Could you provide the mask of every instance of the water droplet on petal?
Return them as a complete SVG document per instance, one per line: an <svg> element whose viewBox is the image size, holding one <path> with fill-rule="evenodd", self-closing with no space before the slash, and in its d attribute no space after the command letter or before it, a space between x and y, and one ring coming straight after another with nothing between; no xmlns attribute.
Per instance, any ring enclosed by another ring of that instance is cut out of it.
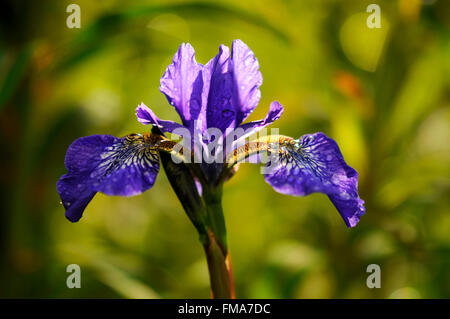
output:
<svg viewBox="0 0 450 319"><path fill-rule="evenodd" d="M223 110L222 112L222 116L226 118L228 118L234 115L234 111L230 110Z"/></svg>
<svg viewBox="0 0 450 319"><path fill-rule="evenodd" d="M71 204L70 202L69 202L67 202L65 203L68 208Z"/></svg>

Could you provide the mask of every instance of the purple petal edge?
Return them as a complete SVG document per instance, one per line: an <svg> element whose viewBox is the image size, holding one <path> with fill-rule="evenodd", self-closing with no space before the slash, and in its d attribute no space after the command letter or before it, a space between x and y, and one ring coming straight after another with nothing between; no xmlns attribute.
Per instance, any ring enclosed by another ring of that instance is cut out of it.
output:
<svg viewBox="0 0 450 319"><path fill-rule="evenodd" d="M57 191L66 210L66 218L75 223L81 218L86 207L98 191L110 195L131 196L139 194L152 187L154 183L159 170L159 158L157 153L149 149L142 136L136 134L132 134L122 138L106 135L96 135L79 138L70 145L66 154L65 163L68 173L62 176L57 183Z"/></svg>
<svg viewBox="0 0 450 319"><path fill-rule="evenodd" d="M283 106L277 101L273 101L270 105L269 111L266 116L263 120L254 121L242 124L240 127L244 129L245 131L250 130L251 130L251 134L255 133L271 124L280 118L284 110Z"/></svg>
<svg viewBox="0 0 450 319"><path fill-rule="evenodd" d="M289 195L300 196L304 196L316 192L326 193L340 214L348 227L354 227L358 222L360 217L365 213L364 202L358 195L358 173L352 168L346 164L336 142L324 134L319 132L319 133L303 135L295 142L295 146L284 146L285 150L272 167L268 162L269 172L265 174L266 181L278 192Z"/></svg>
<svg viewBox="0 0 450 319"><path fill-rule="evenodd" d="M136 109L136 115L139 122L145 125L151 124L159 127L162 132L168 132L170 133L179 128L184 128L184 126L178 123L172 121L162 120L158 118L154 112L143 103L141 103Z"/></svg>

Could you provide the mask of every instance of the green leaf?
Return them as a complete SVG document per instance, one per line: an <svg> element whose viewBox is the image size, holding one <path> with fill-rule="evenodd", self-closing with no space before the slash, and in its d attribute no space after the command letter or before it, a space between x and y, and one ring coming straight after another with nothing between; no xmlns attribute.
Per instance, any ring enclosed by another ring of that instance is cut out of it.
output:
<svg viewBox="0 0 450 319"><path fill-rule="evenodd" d="M21 80L30 61L33 50L32 46L27 46L18 53L11 67L6 75L5 79L3 83L0 88L0 111L15 91Z"/></svg>

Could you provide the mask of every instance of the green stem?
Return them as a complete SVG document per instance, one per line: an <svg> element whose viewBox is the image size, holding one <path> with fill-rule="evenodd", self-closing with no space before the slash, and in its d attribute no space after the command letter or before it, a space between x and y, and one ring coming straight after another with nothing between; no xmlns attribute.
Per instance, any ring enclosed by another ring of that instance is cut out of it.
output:
<svg viewBox="0 0 450 319"><path fill-rule="evenodd" d="M207 259L209 273L212 293L213 298L225 299L228 298L234 298L234 288L230 256L228 250L227 243L225 222L222 207L222 185L214 189L208 188L203 189L203 198L206 206L208 226L207 231L208 232L207 241L203 243L204 248Z"/></svg>
<svg viewBox="0 0 450 319"><path fill-rule="evenodd" d="M204 244L204 248L207 260L210 280L212 297L218 299L227 299L234 298L234 289L231 269L231 265L229 261L229 255L224 254L214 235L210 231L208 243Z"/></svg>
<svg viewBox="0 0 450 319"><path fill-rule="evenodd" d="M188 166L183 163L175 164L171 159L171 155L164 152L160 152L161 161L170 183L181 203L187 215L197 230L206 255L211 285L211 290L213 298L234 298L234 292L230 258L227 246L225 222L222 207L222 185L215 187L208 185L203 177L202 172L198 172L198 168L192 165ZM198 192L190 169L197 169L198 176L202 184L203 193L201 197Z"/></svg>
<svg viewBox="0 0 450 319"><path fill-rule="evenodd" d="M208 227L217 238L219 246L226 252L227 250L227 246L226 229L223 211L222 206L222 185L215 188L209 187L203 187L203 192L202 197L206 206Z"/></svg>

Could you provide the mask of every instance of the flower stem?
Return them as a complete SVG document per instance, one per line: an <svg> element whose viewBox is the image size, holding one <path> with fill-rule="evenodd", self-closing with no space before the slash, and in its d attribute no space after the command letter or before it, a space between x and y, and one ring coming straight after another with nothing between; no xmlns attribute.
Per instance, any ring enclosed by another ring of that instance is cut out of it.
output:
<svg viewBox="0 0 450 319"><path fill-rule="evenodd" d="M185 163L175 163L171 161L171 154L160 152L161 161L169 181L181 203L187 215L197 230L206 255L211 285L212 298L235 298L234 292L233 279L231 269L231 261L227 245L225 222L222 207L222 185L218 186L211 186L205 183L204 179L201 179L203 192L201 197L198 191L190 170L197 167L193 166L188 167ZM155 129L154 133L159 133Z"/></svg>
<svg viewBox="0 0 450 319"><path fill-rule="evenodd" d="M224 299L235 298L233 279L231 267L230 256L227 252L226 256L218 243L213 233L209 231L209 239L207 244L204 244L204 248L207 260L210 279L212 297L218 299Z"/></svg>
<svg viewBox="0 0 450 319"><path fill-rule="evenodd" d="M226 230L224 217L221 203L222 197L222 187L220 186L214 189L209 188L204 189L203 198L206 206L208 225L207 232L208 234L207 239L203 244L207 260L211 286L212 297L220 299L235 298L232 270L231 267L231 259L227 245Z"/></svg>

